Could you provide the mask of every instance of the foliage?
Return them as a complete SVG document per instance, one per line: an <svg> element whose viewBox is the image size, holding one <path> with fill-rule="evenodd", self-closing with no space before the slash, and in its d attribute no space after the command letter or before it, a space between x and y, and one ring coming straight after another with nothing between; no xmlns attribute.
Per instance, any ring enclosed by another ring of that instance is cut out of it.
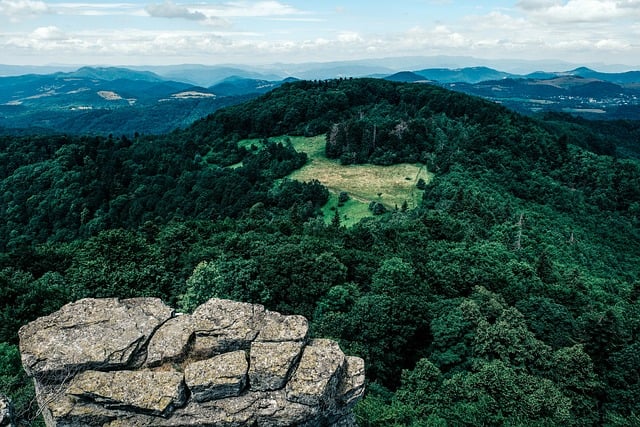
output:
<svg viewBox="0 0 640 427"><path fill-rule="evenodd" d="M525 118L495 104L421 84L403 84L366 79L290 83L256 100L220 111L182 131L155 137L80 137L35 135L0 138L0 275L1 299L0 389L26 405L33 392L18 366L17 333L19 326L80 297L154 295L188 312L211 296L261 303L271 310L308 316L313 335L335 338L348 353L365 357L369 391L356 412L360 425L632 425L640 413L640 347L640 165L633 155L635 124L611 122L605 127L561 117ZM425 182L422 205L392 209L354 224L343 218L356 193L341 205L319 181L298 182L289 175L309 159L284 138L271 137L284 134L325 135L325 152L344 163L369 162L382 165L404 161L423 162L435 177ZM334 208L327 221L318 216L330 197ZM258 137L255 150L239 141L248 137ZM608 134L616 150L603 149ZM33 415L24 413L23 424Z"/></svg>

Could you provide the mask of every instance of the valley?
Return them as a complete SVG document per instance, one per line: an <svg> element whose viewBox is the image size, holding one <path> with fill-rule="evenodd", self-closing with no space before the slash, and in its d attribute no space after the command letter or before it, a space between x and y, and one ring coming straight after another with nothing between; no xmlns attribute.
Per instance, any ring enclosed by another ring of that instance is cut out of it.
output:
<svg viewBox="0 0 640 427"><path fill-rule="evenodd" d="M364 426L471 425L625 426L638 424L640 308L640 124L633 121L593 121L559 112L525 116L498 103L431 84L394 82L379 78L289 81L267 92L216 110L170 132L127 134L128 121L111 133L49 133L36 128L0 135L0 345L0 393L11 397L20 425L43 425L32 382L22 368L18 331L25 324L84 298L156 297L184 314L213 297L258 304L268 310L307 317L311 338L333 338L345 354L364 359L367 392L355 409L356 420ZM131 93L103 83L95 83L104 96L95 101L123 103L119 110L130 112ZM209 93L200 89L178 88L174 93ZM83 118L77 128L100 125Z"/></svg>

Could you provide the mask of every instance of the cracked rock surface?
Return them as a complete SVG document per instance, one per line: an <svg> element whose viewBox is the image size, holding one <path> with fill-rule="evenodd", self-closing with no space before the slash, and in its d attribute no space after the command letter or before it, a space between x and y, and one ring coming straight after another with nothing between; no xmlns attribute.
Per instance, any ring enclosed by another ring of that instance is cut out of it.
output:
<svg viewBox="0 0 640 427"><path fill-rule="evenodd" d="M20 331L20 347L24 368L34 379L38 401L48 426L244 426L355 426L352 409L364 392L364 362L360 358L346 357L334 341L322 339L308 340L308 321L302 316L288 316L266 310L263 306L213 298L196 309L193 314L175 315L174 310L154 298L137 298L121 300L113 299L83 299L26 325Z"/></svg>
<svg viewBox="0 0 640 427"><path fill-rule="evenodd" d="M11 402L7 397L0 393L0 426L5 427L11 427L15 426L14 422L14 418L13 409Z"/></svg>

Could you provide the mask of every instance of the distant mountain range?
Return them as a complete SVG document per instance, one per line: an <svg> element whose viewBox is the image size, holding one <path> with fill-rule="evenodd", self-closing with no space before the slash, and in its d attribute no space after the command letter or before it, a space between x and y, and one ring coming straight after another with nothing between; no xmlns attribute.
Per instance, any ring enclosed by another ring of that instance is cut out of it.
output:
<svg viewBox="0 0 640 427"><path fill-rule="evenodd" d="M38 74L30 73L0 77L0 130L35 128L48 129L58 132L85 133L162 133L184 126L222 107L235 104L268 92L287 82L299 79L322 79L344 77L374 77L403 82L436 84L454 90L486 98L527 114L549 111L562 111L593 118L613 118L640 119L640 71L613 73L598 72L585 67L559 72L540 71L521 75L482 66L458 68L419 68L413 71L392 72L390 67L360 62L294 65L282 65L258 69L245 69L228 66L213 67L196 65L137 68L105 67L82 67L77 70ZM18 73L18 68L0 65L0 73Z"/></svg>
<svg viewBox="0 0 640 427"><path fill-rule="evenodd" d="M562 72L548 72L542 71L521 75L503 72L485 67L470 67L459 69L427 69L410 72L399 72L386 77L388 80L405 82L438 84L449 89L489 99L525 114L530 114L551 111L559 111L594 119L627 119L640 120L640 71L632 71L620 73L603 73L584 67Z"/></svg>
<svg viewBox="0 0 640 427"><path fill-rule="evenodd" d="M113 67L84 67L72 72L58 72L50 74L29 74L16 76L0 77L0 128L9 129L37 128L59 132L84 133L164 133L179 127L183 127L219 108L241 102L269 91L291 79L275 81L229 76L211 87L204 87L179 81L169 80L152 72Z"/></svg>
<svg viewBox="0 0 640 427"><path fill-rule="evenodd" d="M387 79L399 81L404 81L401 76L406 75L409 81L415 81L415 79L420 77L424 80L434 81L440 83L469 83L473 84L482 82L506 79L523 79L544 80L562 77L578 77L586 79L594 79L619 84L640 84L640 71L631 71L619 73L608 73L600 72L584 67L580 67L569 71L555 72L539 71L526 74L517 74L500 71L486 67L467 67L458 69L442 68L432 68L413 71L409 74L402 72L387 76Z"/></svg>

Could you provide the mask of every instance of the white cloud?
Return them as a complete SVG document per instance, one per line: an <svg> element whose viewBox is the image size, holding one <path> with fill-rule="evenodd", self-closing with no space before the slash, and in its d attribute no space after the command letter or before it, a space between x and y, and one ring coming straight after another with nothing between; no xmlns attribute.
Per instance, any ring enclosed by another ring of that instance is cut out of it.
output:
<svg viewBox="0 0 640 427"><path fill-rule="evenodd" d="M228 4L229 8L228 10L236 16L252 16L256 17L261 16L281 16L302 14L302 12L292 6L275 1L260 1L256 2L236 2Z"/></svg>
<svg viewBox="0 0 640 427"><path fill-rule="evenodd" d="M192 7L208 16L227 17L265 17L282 16L299 15L305 13L292 6L276 1L239 1L211 5L205 4L197 4Z"/></svg>
<svg viewBox="0 0 640 427"><path fill-rule="evenodd" d="M438 49L456 49L462 47L470 47L473 43L473 41L461 33L453 30L444 24L439 24L434 27L430 28L415 27L402 34L396 35L391 43L397 47L406 50L411 49L417 52L423 49L431 50ZM388 46L393 48L394 46Z"/></svg>
<svg viewBox="0 0 640 427"><path fill-rule="evenodd" d="M2 45L3 50L16 51L24 54L37 56L50 55L54 58L59 58L69 52L87 52L90 45L87 41L80 38L74 37L64 32L57 27L53 26L37 28L25 37L16 36L10 37Z"/></svg>
<svg viewBox="0 0 640 427"><path fill-rule="evenodd" d="M412 28L402 28L403 22L390 22L390 26L366 24L366 18L349 20L349 12L310 13L279 1L253 1L201 2L197 0L150 0L146 10L137 3L75 2L45 4L36 0L0 0L0 12L8 15L10 4L14 15L30 16L39 11L42 16L27 30L21 25L3 27L0 36L0 49L4 57L29 57L56 62L63 58L86 63L107 62L124 64L204 62L252 62L344 60L370 56L439 55L471 56L489 58L539 59L554 58L586 63L595 61L640 64L640 0L520 0L513 8L473 9L478 15L456 16L449 19L434 18L431 23L427 20ZM78 19L77 23L91 22L95 28L83 30L80 24L72 31L69 16L126 16L126 19ZM168 19L150 19L150 17L177 18L166 31ZM244 31L221 31L222 28L248 29ZM121 27L124 21L130 28Z"/></svg>
<svg viewBox="0 0 640 427"><path fill-rule="evenodd" d="M145 11L151 16L165 18L178 18L203 22L213 26L226 27L230 26L229 18L267 17L275 19L284 20L305 19L296 17L304 13L293 7L276 1L261 1L253 2L245 1L216 4L199 3L187 4L177 4L169 0L165 0L164 3L152 4L145 7Z"/></svg>
<svg viewBox="0 0 640 427"><path fill-rule="evenodd" d="M0 15L4 15L9 17L12 19L17 19L20 17L43 14L49 12L49 7L43 1L35 0L0 0Z"/></svg>
<svg viewBox="0 0 640 427"><path fill-rule="evenodd" d="M623 8L636 9L640 9L640 0L622 0L617 2L619 6L619 7Z"/></svg>
<svg viewBox="0 0 640 427"><path fill-rule="evenodd" d="M344 31L346 32L342 32L337 36L337 40L341 42L348 43L362 42L362 38L359 33L351 31Z"/></svg>
<svg viewBox="0 0 640 427"><path fill-rule="evenodd" d="M98 3L67 2L65 3L57 3L50 8L55 14L69 16L148 16L138 5L131 3L108 3L110 2Z"/></svg>
<svg viewBox="0 0 640 427"><path fill-rule="evenodd" d="M207 18L204 14L198 11L191 11L186 7L178 5L170 1L166 0L164 3L156 4L152 4L145 7L145 9L151 17L172 18L178 18L197 21L206 20Z"/></svg>
<svg viewBox="0 0 640 427"><path fill-rule="evenodd" d="M48 26L46 27L40 27L36 29L30 34L30 38L32 39L41 41L46 40L57 41L66 40L68 37L62 30L55 26Z"/></svg>
<svg viewBox="0 0 640 427"><path fill-rule="evenodd" d="M516 5L527 14L530 18L542 23L556 24L557 23L565 24L570 23L605 23L613 21L617 19L631 19L640 17L640 1L636 0L569 0L565 2L553 0L521 0Z"/></svg>
<svg viewBox="0 0 640 427"><path fill-rule="evenodd" d="M543 10L547 9L553 6L561 5L561 2L557 0L521 0L516 3L516 6L528 11L532 11Z"/></svg>

